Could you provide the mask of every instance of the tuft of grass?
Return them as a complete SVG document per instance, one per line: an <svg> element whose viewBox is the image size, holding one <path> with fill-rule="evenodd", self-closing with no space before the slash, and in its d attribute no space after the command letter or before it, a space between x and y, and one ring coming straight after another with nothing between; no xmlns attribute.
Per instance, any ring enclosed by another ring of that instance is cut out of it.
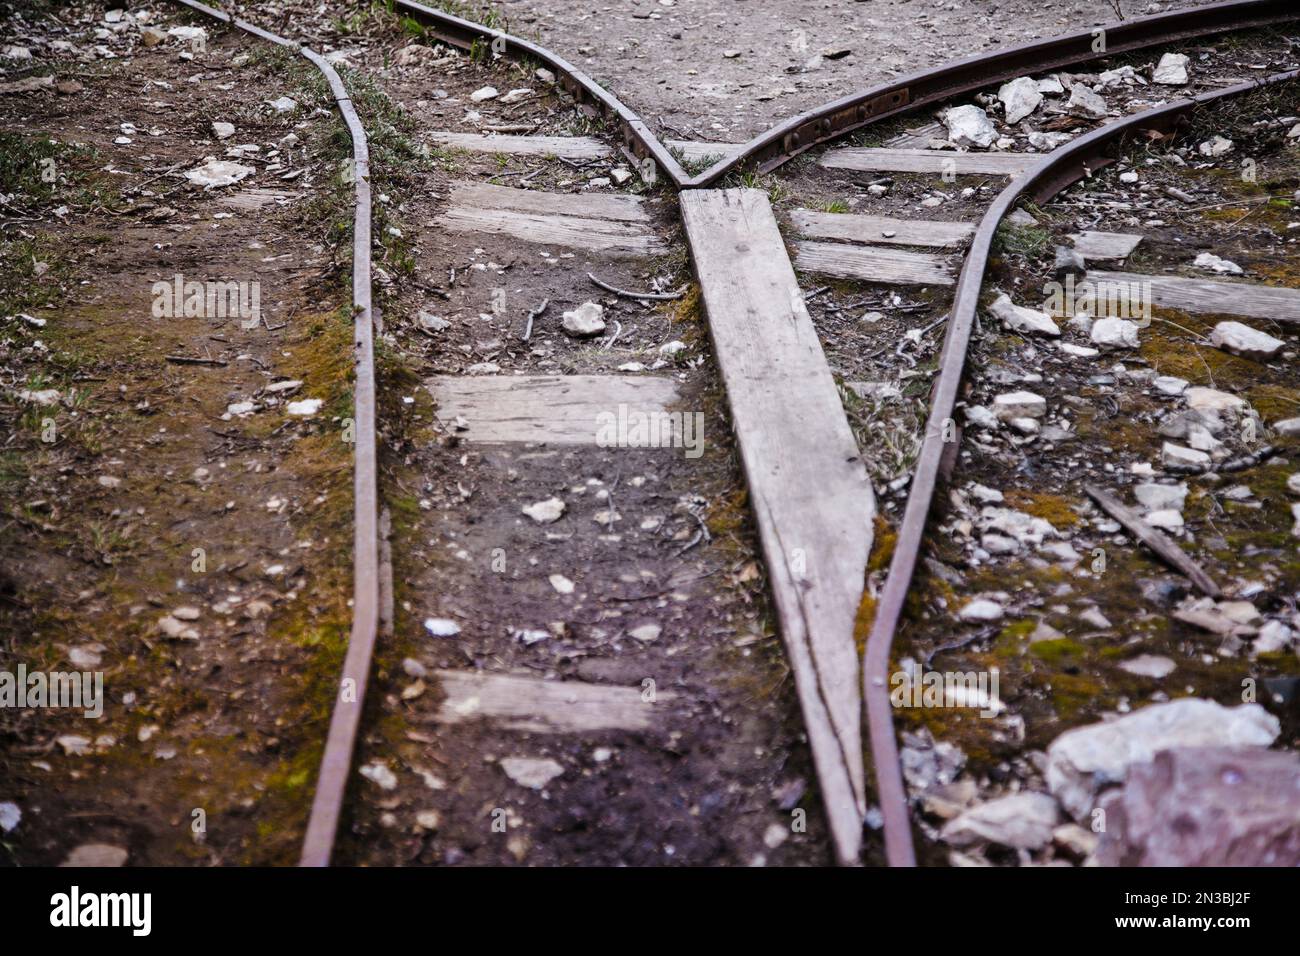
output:
<svg viewBox="0 0 1300 956"><path fill-rule="evenodd" d="M1019 226L1003 223L996 233L993 250L995 254L1008 254L1019 255L1029 259L1035 259L1044 254L1051 244L1051 236L1047 230L1034 226Z"/></svg>

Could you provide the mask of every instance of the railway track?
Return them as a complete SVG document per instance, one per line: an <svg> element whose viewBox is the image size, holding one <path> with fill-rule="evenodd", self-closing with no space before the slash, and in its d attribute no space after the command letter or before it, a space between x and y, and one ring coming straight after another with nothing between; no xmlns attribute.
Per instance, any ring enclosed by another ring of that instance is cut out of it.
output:
<svg viewBox="0 0 1300 956"><path fill-rule="evenodd" d="M492 773L469 766L483 747L522 734L500 767L518 785L586 808L577 821L532 805L551 833L639 827L625 816L592 809L641 775L673 773L648 741L665 734L706 751L721 740L684 727L731 716L727 694L700 694L700 680L672 662L717 663L676 641L714 605L744 616L709 579L723 572L699 498L683 491L715 477L684 456L670 464L627 439L602 442L590 423L611 408L675 424L667 444L687 445L681 408L701 407L718 382L725 390L735 447L824 807L825 838L841 864L861 859L864 818L881 826L889 864L914 864L913 824L890 703L895 643L918 564L931 549L936 488L952 480L962 442L956 411L991 266L1009 256L1003 220L1026 201L1039 208L1123 158L1135 142L1176 142L1181 123L1265 87L1291 90L1292 70L1240 83L1235 74L1258 63L1294 63L1294 46L1278 33L1251 33L1251 62L1203 38L1293 21L1284 3L1237 1L1115 25L1037 43L934 69L833 102L744 144L661 142L637 116L566 61L531 43L412 2L393 6L424 27L424 38L482 55L507 79L538 86L553 78L560 106L582 110L602 126L585 135L548 131L546 115L516 103L527 121L484 133L480 123L421 106L424 141L465 160L471 176L448 175L428 212L452 268L445 282L422 281L446 311L474 309L499 278L508 298L462 337L432 314L415 331L464 354L422 383L437 403L436 441L463 454L457 469L408 445L407 458L428 477L419 506L444 521L428 545L463 552L462 565L490 540L510 541L501 559L541 554L549 574L495 576L435 561L418 584L446 592L427 600L407 595L407 613L424 621L435 667L408 657L405 689L390 677L388 701L418 701L431 671L447 697L424 716L462 743L450 746L417 732L424 756L402 758L430 791L445 792L450 772L464 781L455 800L427 813L418 839L391 852L426 859L429 833L449 830L447 815L477 805L480 818L522 830L513 809L491 805ZM328 863L355 763L385 792L407 793L359 733L382 604L372 427L370 451L358 444L356 614L344 677L357 692L335 708L302 863ZM369 198L358 176L354 288L358 336L358 425L373 414L370 349ZM703 345L667 316L681 285L667 259L689 249L717 375L694 374ZM1092 228L1076 242L1092 282L1119 284L1132 275L1089 266L1129 261L1140 233ZM967 135L993 137L970 151L927 148L950 134L917 110L978 103L1001 119ZM1290 307L1290 296L1160 278L1160 308L1265 297L1268 312ZM444 642L471 627L464 610L477 590L503 610L457 654ZM1027 77L1031 135L994 106L1001 84ZM619 588L567 573L554 558L557 541L610 571ZM365 135L340 80L321 56L301 50L329 76L364 170ZM1186 81L1152 86L1142 61L1188 50ZM588 667L592 644L628 650L632 667ZM655 860L640 834L616 847L610 862ZM865 700L876 788L869 799L859 716ZM907 636L937 654L951 618ZM625 691L635 675L671 675L666 693ZM1033 408L1010 419L1015 441L1036 442ZM556 278L566 257L592 267L591 283ZM490 859L528 859L528 841L516 838ZM681 808L668 800L639 807L672 822ZM368 834L382 832L389 797L376 800ZM502 258L537 245L542 266ZM609 176L574 194L588 164ZM585 305L565 311L563 332L548 299ZM645 601L629 619L599 609ZM630 351L653 361L616 364L609 352ZM678 192L682 232L678 229L665 186ZM893 550L887 574L868 557ZM599 775L612 759L622 772L597 785ZM562 644L565 652L541 659L534 649ZM636 533L619 512L645 515ZM866 640L860 682L855 637ZM987 390L983 366L968 386ZM285 43L237 19L237 28ZM472 103L507 102L498 90ZM1102 76L1080 70L1105 59ZM1145 538L1168 557L1168 541ZM771 851L786 837L763 835ZM857 145L828 145L856 133ZM207 16L228 16L181 0Z"/></svg>

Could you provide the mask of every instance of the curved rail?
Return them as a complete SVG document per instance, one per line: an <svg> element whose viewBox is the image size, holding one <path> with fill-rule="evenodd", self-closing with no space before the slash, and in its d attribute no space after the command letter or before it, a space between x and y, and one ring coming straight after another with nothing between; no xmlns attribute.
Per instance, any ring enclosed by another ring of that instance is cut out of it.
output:
<svg viewBox="0 0 1300 956"><path fill-rule="evenodd" d="M341 692L334 707L301 856L301 866L328 866L339 819L377 636L380 603L373 335L371 300L371 206L368 144L364 129L339 76L332 66L313 50L193 0L173 0L187 8L230 25L259 38L298 52L324 74L351 137L353 154L354 204L352 307L354 322L354 511L353 614L348 646L339 682Z"/></svg>
<svg viewBox="0 0 1300 956"><path fill-rule="evenodd" d="M1185 99L1119 120L1061 147L1046 156L1002 191L982 219L968 252L955 291L924 439L915 469L892 560L867 644L863 668L864 695L879 798L883 815L887 860L892 866L914 866L915 859L906 794L899 761L888 690L890 650L914 572L945 451L954 443L944 441L945 423L952 419L991 246L1001 221L1024 195L1043 202L1111 161L1106 150L1134 133L1149 129L1168 131L1197 107L1300 77L1300 71L1292 71Z"/></svg>
<svg viewBox="0 0 1300 956"><path fill-rule="evenodd" d="M1293 0L1230 0L1186 10L1143 17L1005 48L948 63L835 100L783 122L748 142L740 151L691 177L638 115L575 66L540 45L409 0L394 0L394 8L425 26L434 37L467 51L481 42L500 55L521 54L548 65L574 97L587 100L618 121L624 150L637 165L651 156L678 190L710 186L735 169L754 166L766 173L808 149L887 118L1030 73L1076 65L1158 45L1230 31L1277 24L1300 18Z"/></svg>
<svg viewBox="0 0 1300 956"><path fill-rule="evenodd" d="M590 101L607 117L617 120L624 150L636 165L641 166L645 159L652 158L677 188L683 188L690 180L689 175L638 115L580 70L556 54L534 43L429 7L412 0L395 0L393 7L425 26L431 34L444 42L462 49L470 50L478 43L486 42L494 55L522 54L544 64L556 73L564 88L580 101Z"/></svg>
<svg viewBox="0 0 1300 956"><path fill-rule="evenodd" d="M684 189L708 186L736 168L754 164L765 173L812 147L893 116L1028 74L1079 64L1158 45L1225 32L1280 23L1300 18L1294 0L1230 0L1193 9L1144 17L997 50L941 65L825 104L786 121L748 142L739 153L717 163L681 185Z"/></svg>

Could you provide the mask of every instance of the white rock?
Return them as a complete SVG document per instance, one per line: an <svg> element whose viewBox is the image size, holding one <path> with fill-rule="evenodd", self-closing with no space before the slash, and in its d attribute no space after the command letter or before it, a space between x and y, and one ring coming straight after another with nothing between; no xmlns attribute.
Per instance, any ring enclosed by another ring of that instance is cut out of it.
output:
<svg viewBox="0 0 1300 956"><path fill-rule="evenodd" d="M228 186L238 182L254 173L256 169L235 162L211 158L202 166L186 171L184 175L186 179L206 190Z"/></svg>
<svg viewBox="0 0 1300 956"><path fill-rule="evenodd" d="M499 94L497 89L491 86L485 86L470 94L470 99L474 102L482 102L496 98Z"/></svg>
<svg viewBox="0 0 1300 956"><path fill-rule="evenodd" d="M1146 511L1174 510L1179 511L1183 509L1188 489L1185 484L1171 484L1145 483L1134 487L1135 498Z"/></svg>
<svg viewBox="0 0 1300 956"><path fill-rule="evenodd" d="M234 125L228 122L213 121L211 125L215 135L220 141L232 137L236 130Z"/></svg>
<svg viewBox="0 0 1300 956"><path fill-rule="evenodd" d="M1014 554L1020 550L1020 543L1013 538L1004 535L993 533L983 534L980 540L980 546L986 551L993 555L1003 555Z"/></svg>
<svg viewBox="0 0 1300 956"><path fill-rule="evenodd" d="M1095 628L1104 630L1109 629L1112 625L1110 621L1095 607L1089 607L1078 614L1079 619Z"/></svg>
<svg viewBox="0 0 1300 956"><path fill-rule="evenodd" d="M207 32L205 28L189 26L178 26L170 28L167 32L168 36L187 42L198 40L206 41L207 37Z"/></svg>
<svg viewBox="0 0 1300 956"><path fill-rule="evenodd" d="M1017 418L1042 418L1046 413L1046 399L1042 396L1026 391L1020 391L997 395L993 401L993 411L998 420L1007 421Z"/></svg>
<svg viewBox="0 0 1300 956"><path fill-rule="evenodd" d="M1009 536L1026 545L1041 546L1046 538L1059 538L1059 533L1051 523L1043 519L1013 509L988 506L981 510L978 522L981 531L992 531Z"/></svg>
<svg viewBox="0 0 1300 956"><path fill-rule="evenodd" d="M1176 668L1175 662L1167 657L1155 655L1140 655L1123 662L1119 665L1120 669L1130 674L1158 679L1162 679L1172 673Z"/></svg>
<svg viewBox="0 0 1300 956"><path fill-rule="evenodd" d="M1073 356L1083 358L1093 358L1101 354L1099 350L1094 348L1081 346L1066 342L1062 342L1057 346L1061 351Z"/></svg>
<svg viewBox="0 0 1300 956"><path fill-rule="evenodd" d="M1001 504L1004 500L1004 496L1002 492L996 489L988 487L978 483L972 483L968 490L970 495L973 499L981 504Z"/></svg>
<svg viewBox="0 0 1300 956"><path fill-rule="evenodd" d="M1294 520L1292 531L1292 535L1296 537L1300 537L1300 503L1291 503L1290 509Z"/></svg>
<svg viewBox="0 0 1300 956"><path fill-rule="evenodd" d="M1233 141L1220 135L1216 135L1199 145L1198 150L1201 155L1212 158L1216 158L1233 152L1235 148Z"/></svg>
<svg viewBox="0 0 1300 956"><path fill-rule="evenodd" d="M171 615L166 615L158 620L157 628L165 636L175 640L196 641L200 640L200 634L196 629L184 623Z"/></svg>
<svg viewBox="0 0 1300 956"><path fill-rule="evenodd" d="M1251 648L1253 654L1272 653L1286 649L1290 644L1294 636L1293 629L1281 621L1271 620L1261 626L1257 636Z"/></svg>
<svg viewBox="0 0 1300 956"><path fill-rule="evenodd" d="M6 832L11 832L17 827L21 820L22 816L21 810L16 803L6 801L0 803L0 831Z"/></svg>
<svg viewBox="0 0 1300 956"><path fill-rule="evenodd" d="M968 623L982 623L1000 620L1005 614L1004 608L997 602L987 599L976 599L963 606L958 615L959 619Z"/></svg>
<svg viewBox="0 0 1300 956"><path fill-rule="evenodd" d="M18 392L18 397L21 401L48 407L57 404L61 399L61 393L59 389L44 389L40 390L22 390Z"/></svg>
<svg viewBox="0 0 1300 956"><path fill-rule="evenodd" d="M533 90L529 88L520 88L511 90L499 98L499 103L508 105L520 102L532 95Z"/></svg>
<svg viewBox="0 0 1300 956"><path fill-rule="evenodd" d="M323 400L316 398L308 398L302 400L288 403L287 408L288 414L303 417L310 417L315 415L319 411L323 404Z"/></svg>
<svg viewBox="0 0 1300 956"><path fill-rule="evenodd" d="M1285 342L1270 335L1239 322L1225 321L1217 324L1209 336L1211 344L1233 354L1261 361L1272 358L1285 346Z"/></svg>
<svg viewBox="0 0 1300 956"><path fill-rule="evenodd" d="M541 790L549 783L564 772L564 767L557 762L548 758L531 758L511 757L500 760L500 767L512 781L530 789Z"/></svg>
<svg viewBox="0 0 1300 956"><path fill-rule="evenodd" d="M92 742L89 738L78 735L63 735L55 738L55 742L68 756L78 756L87 753Z"/></svg>
<svg viewBox="0 0 1300 956"><path fill-rule="evenodd" d="M421 330L430 333L434 333L442 331L450 327L451 323L447 320L426 311L420 310L417 315L417 324Z"/></svg>
<svg viewBox="0 0 1300 956"><path fill-rule="evenodd" d="M1065 88L1057 76L1051 76L1038 81L1037 87L1040 92L1046 95L1062 95Z"/></svg>
<svg viewBox="0 0 1300 956"><path fill-rule="evenodd" d="M429 634L436 637L449 637L457 635L462 631L459 624L452 620L443 618L429 618L424 620L423 625Z"/></svg>
<svg viewBox="0 0 1300 956"><path fill-rule="evenodd" d="M275 112L280 113L290 112L297 108L298 103L294 98L287 96L282 96L274 100L267 102Z"/></svg>
<svg viewBox="0 0 1300 956"><path fill-rule="evenodd" d="M658 349L659 354L666 356L670 356L675 355L688 349L688 346L683 341L677 340L672 340L661 345Z"/></svg>
<svg viewBox="0 0 1300 956"><path fill-rule="evenodd" d="M1185 85L1188 81L1187 65L1190 59L1187 55L1175 53L1164 53L1154 70L1152 79L1154 83L1165 85Z"/></svg>
<svg viewBox="0 0 1300 956"><path fill-rule="evenodd" d="M538 523L544 524L553 523L562 517L566 509L565 503L557 497L553 497L546 500L523 506L521 510L523 514L529 517Z"/></svg>
<svg viewBox="0 0 1300 956"><path fill-rule="evenodd" d="M1206 252L1198 255L1192 265L1217 273L1237 275L1244 274L1244 270L1236 263Z"/></svg>
<svg viewBox="0 0 1300 956"><path fill-rule="evenodd" d="M553 588L557 593L566 595L574 592L575 588L574 582L563 575L558 574L551 574L548 579Z"/></svg>
<svg viewBox="0 0 1300 956"><path fill-rule="evenodd" d="M1180 511L1169 509L1162 509L1153 511L1144 516L1144 521L1150 526L1166 530L1178 530L1184 526L1184 519Z"/></svg>
<svg viewBox="0 0 1300 956"><path fill-rule="evenodd" d="M1039 548L1040 552L1059 561L1072 565L1076 564L1083 558L1076 549L1067 542L1046 542Z"/></svg>
<svg viewBox="0 0 1300 956"><path fill-rule="evenodd" d="M1182 394L1189 385L1189 381L1173 376L1157 376L1152 382L1153 387L1162 394L1170 396L1177 396Z"/></svg>
<svg viewBox="0 0 1300 956"><path fill-rule="evenodd" d="M1272 427L1279 435L1290 437L1300 436L1300 417L1280 420L1274 423Z"/></svg>
<svg viewBox="0 0 1300 956"><path fill-rule="evenodd" d="M1055 800L1046 794L1036 793L1018 793L989 801L965 811L944 826L940 835L944 841L957 846L964 846L978 842L988 842L1025 850L1041 848L1051 842L1054 829L1059 822L1060 812Z"/></svg>
<svg viewBox="0 0 1300 956"><path fill-rule="evenodd" d="M562 318L562 327L568 335L579 338L592 337L600 334L605 330L606 325L603 319L603 307L597 303L589 301L583 304L574 310L564 312Z"/></svg>
<svg viewBox="0 0 1300 956"><path fill-rule="evenodd" d="M1105 348L1138 348L1138 326L1129 320L1108 317L1098 319L1093 322L1090 332L1090 338L1093 343Z"/></svg>
<svg viewBox="0 0 1300 956"><path fill-rule="evenodd" d="M967 424L972 427L983 430L992 430L998 428L998 419L994 412L985 406L975 405L966 408L964 416Z"/></svg>
<svg viewBox="0 0 1300 956"><path fill-rule="evenodd" d="M770 849L775 849L785 843L790 835L790 831L789 827L780 823L771 823L765 831L763 837L764 844Z"/></svg>
<svg viewBox="0 0 1300 956"><path fill-rule="evenodd" d="M949 133L949 141L958 146L986 148L992 145L998 137L997 131L982 108L972 105L962 105L951 109L944 115L943 122Z"/></svg>
<svg viewBox="0 0 1300 956"><path fill-rule="evenodd" d="M1165 441L1162 446L1162 452L1161 456L1162 462L1166 467L1197 466L1207 465L1210 460L1210 456L1204 452Z"/></svg>
<svg viewBox="0 0 1300 956"><path fill-rule="evenodd" d="M1081 83L1075 83L1066 107L1069 114L1083 118L1096 120L1105 118L1108 114L1108 106L1105 99Z"/></svg>
<svg viewBox="0 0 1300 956"><path fill-rule="evenodd" d="M1027 417L1017 417L1009 420L1007 424L1013 430L1020 434L1028 436L1037 435L1041 430L1040 424L1036 419Z"/></svg>
<svg viewBox="0 0 1300 956"><path fill-rule="evenodd" d="M1158 751L1175 747L1230 746L1267 748L1280 733L1280 722L1256 703L1229 709L1209 700L1186 698L1166 703L1155 704L1109 722L1077 728L1061 735L1048 747L1045 777L1050 791L1076 820L1085 821L1091 814L1098 791L1105 786L1122 782L1130 764L1149 762Z"/></svg>
<svg viewBox="0 0 1300 956"><path fill-rule="evenodd" d="M1237 412L1245 409L1247 404L1245 400L1235 395L1208 387L1193 386L1186 389L1183 396L1187 403L1188 407L1197 412Z"/></svg>
<svg viewBox="0 0 1300 956"><path fill-rule="evenodd" d="M389 791L394 790L398 784L397 777L389 767L382 762L376 761L359 768L359 773L364 777L379 786L382 790Z"/></svg>
<svg viewBox="0 0 1300 956"><path fill-rule="evenodd" d="M1021 77L1003 85L998 92L998 97L1004 105L1005 122L1013 126L1035 111L1044 98L1037 82L1029 77Z"/></svg>
<svg viewBox="0 0 1300 956"><path fill-rule="evenodd" d="M428 809L417 812L415 819L418 827L422 830L432 832L437 831L441 824L441 814L435 809Z"/></svg>
<svg viewBox="0 0 1300 956"><path fill-rule="evenodd" d="M1033 131L1028 134L1028 141L1031 147L1038 151L1049 152L1057 148L1072 139L1071 135L1064 133ZM1007 217L1008 222L1012 221L1011 217Z"/></svg>
<svg viewBox="0 0 1300 956"><path fill-rule="evenodd" d="M647 623L628 630L628 634L634 639L643 643L649 643L657 640L660 636L662 631L661 626L655 623Z"/></svg>
<svg viewBox="0 0 1300 956"><path fill-rule="evenodd" d="M112 868L124 866L130 853L124 848L102 843L82 844L73 849L60 865L61 867L84 868Z"/></svg>
<svg viewBox="0 0 1300 956"><path fill-rule="evenodd" d="M1287 490L1292 494L1300 495L1300 473L1296 473L1289 476L1287 482Z"/></svg>
<svg viewBox="0 0 1300 956"><path fill-rule="evenodd" d="M1014 304L1008 295L1002 294L990 305L989 312L1001 321L1006 328L1027 333L1059 337L1061 333L1059 328L1048 314Z"/></svg>

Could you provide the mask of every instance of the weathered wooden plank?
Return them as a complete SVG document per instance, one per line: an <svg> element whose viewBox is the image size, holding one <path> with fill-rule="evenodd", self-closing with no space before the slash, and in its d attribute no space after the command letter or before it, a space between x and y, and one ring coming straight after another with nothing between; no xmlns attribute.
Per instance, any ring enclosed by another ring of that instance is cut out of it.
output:
<svg viewBox="0 0 1300 956"><path fill-rule="evenodd" d="M1135 290L1137 295L1149 295L1152 305L1195 313L1232 315L1289 322L1300 322L1300 289L1266 286L1248 282L1224 282L1205 279L1090 270L1085 278L1093 285L1098 298L1124 300Z"/></svg>
<svg viewBox="0 0 1300 956"><path fill-rule="evenodd" d="M1034 154L998 152L961 152L946 150L874 148L842 148L826 151L819 161L821 166L869 172L953 173L958 175L985 174L1012 176L1018 175L1042 157Z"/></svg>
<svg viewBox="0 0 1300 956"><path fill-rule="evenodd" d="M508 211L555 216L559 215L629 222L648 222L650 218L640 197L614 194L561 194L481 183L459 182L453 186L449 201L452 207L473 208L491 211Z"/></svg>
<svg viewBox="0 0 1300 956"><path fill-rule="evenodd" d="M586 160L602 158L611 155L612 149L602 141L592 137L537 136L504 134L483 134L435 131L428 134L427 139L433 145L481 153L546 157L552 156L575 160Z"/></svg>
<svg viewBox="0 0 1300 956"><path fill-rule="evenodd" d="M716 357L724 380L780 622L817 769L838 857L844 863L858 859L865 810L858 661L853 632L870 545L875 504L872 489L765 193L753 189L692 190L680 194L683 219L703 297Z"/></svg>
<svg viewBox="0 0 1300 956"><path fill-rule="evenodd" d="M479 377L439 376L425 382L437 403L439 419L450 423L460 416L469 424L467 430L459 433L462 439L482 443L532 442L558 444L603 444L602 428L622 414L627 422L648 421L648 416L655 416L661 430L659 434L680 442L679 420L669 413L669 406L678 400L677 384L673 378L654 376L614 375L575 375L567 376L501 376Z"/></svg>
<svg viewBox="0 0 1300 956"><path fill-rule="evenodd" d="M1112 517L1122 524L1128 532L1157 554L1164 561L1189 578L1201 592L1213 598L1220 598L1223 592L1216 582L1170 538L1144 521L1141 516L1097 485L1085 484L1084 491Z"/></svg>
<svg viewBox="0 0 1300 956"><path fill-rule="evenodd" d="M946 259L930 254L883 247L863 246L798 240L793 243L796 253L795 267L801 271L888 284L912 284L950 286L954 284L953 272Z"/></svg>
<svg viewBox="0 0 1300 956"><path fill-rule="evenodd" d="M729 158L744 149L743 144L699 142L676 140L666 140L666 145L672 150L681 152L681 158L689 162L699 162L709 160L716 161Z"/></svg>
<svg viewBox="0 0 1300 956"><path fill-rule="evenodd" d="M671 691L657 691L652 702L644 700L640 687L624 687L470 671L439 670L435 673L445 697L434 719L439 723L453 725L477 719L491 720L503 729L539 733L570 733L615 730L646 732L661 726L675 696Z"/></svg>
<svg viewBox="0 0 1300 956"><path fill-rule="evenodd" d="M438 221L438 225L453 231L505 235L530 243L601 251L613 255L649 256L663 253L668 250L663 240L643 225L583 217L482 209L456 206L448 209Z"/></svg>
<svg viewBox="0 0 1300 956"><path fill-rule="evenodd" d="M1098 260L1122 260L1128 257L1142 240L1142 235L1089 231L1085 231L1070 235L1076 250L1087 259Z"/></svg>
<svg viewBox="0 0 1300 956"><path fill-rule="evenodd" d="M911 221L869 215L828 213L806 209L795 209L790 212L791 221L799 234L810 238L844 240L863 244L912 245L930 247L950 247L960 245L973 235L975 225L968 223L932 221Z"/></svg>

